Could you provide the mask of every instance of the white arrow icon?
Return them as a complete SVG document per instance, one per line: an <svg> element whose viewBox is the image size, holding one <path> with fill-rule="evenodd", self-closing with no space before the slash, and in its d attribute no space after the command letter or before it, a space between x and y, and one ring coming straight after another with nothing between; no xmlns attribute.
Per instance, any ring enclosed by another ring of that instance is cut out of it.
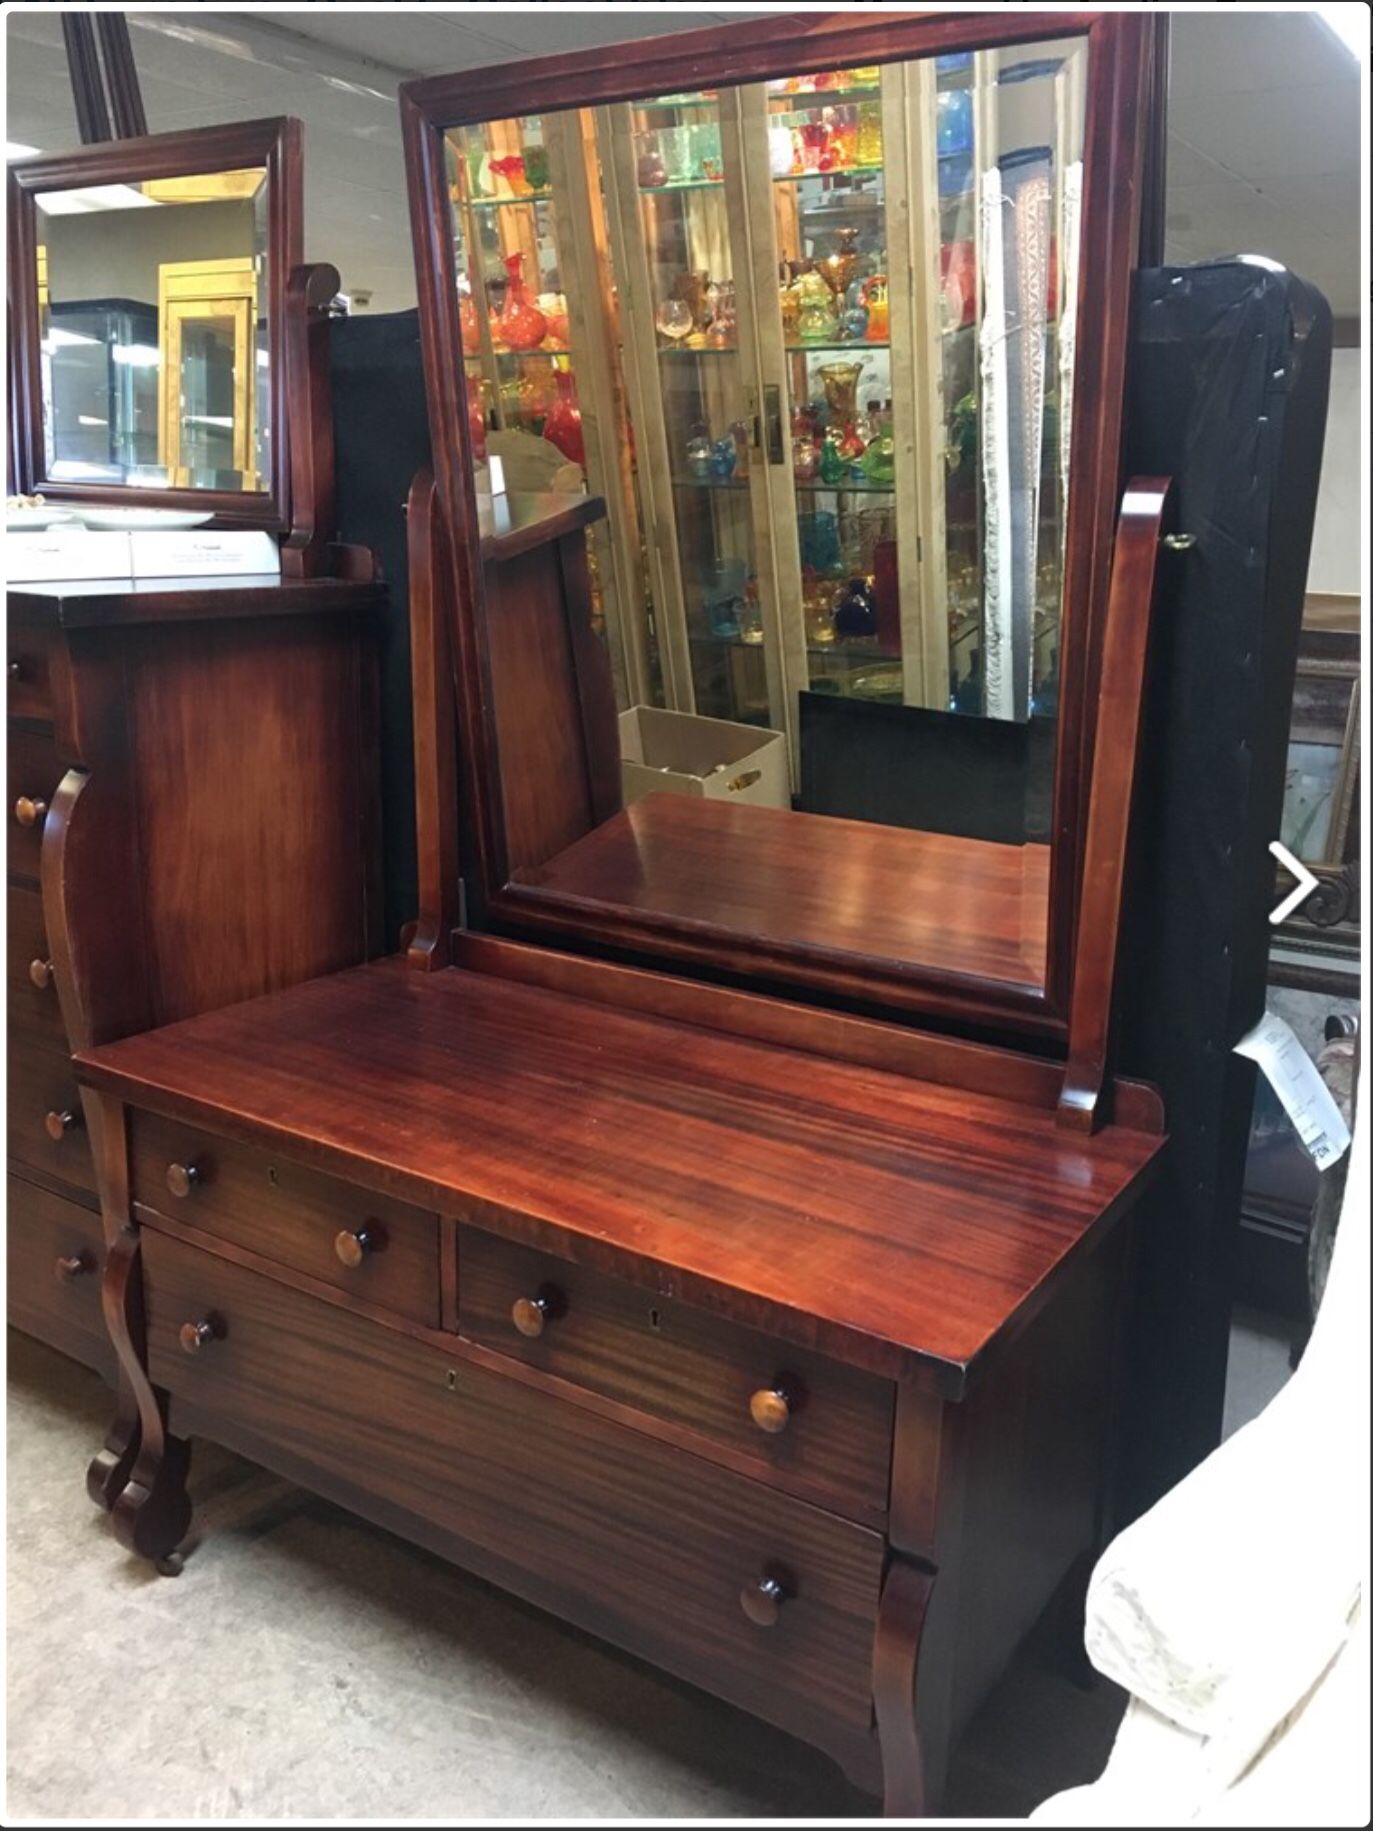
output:
<svg viewBox="0 0 1373 1831"><path fill-rule="evenodd" d="M1280 841L1273 840L1268 849L1280 865L1296 879L1296 886L1269 915L1270 924L1277 925L1281 923L1318 887L1319 879L1299 861L1291 853Z"/></svg>

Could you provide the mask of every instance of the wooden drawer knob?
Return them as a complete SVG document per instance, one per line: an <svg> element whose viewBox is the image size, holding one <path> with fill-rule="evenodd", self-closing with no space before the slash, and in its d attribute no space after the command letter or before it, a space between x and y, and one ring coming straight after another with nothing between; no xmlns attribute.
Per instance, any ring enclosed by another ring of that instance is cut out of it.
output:
<svg viewBox="0 0 1373 1831"><path fill-rule="evenodd" d="M52 986L54 974L53 962L36 957L29 964L28 975L33 986L40 990L47 990Z"/></svg>
<svg viewBox="0 0 1373 1831"><path fill-rule="evenodd" d="M519 1297L512 1306L511 1315L515 1327L520 1334L531 1339L541 1336L548 1322L555 1319L561 1312L563 1306L560 1294L551 1287L545 1287L532 1297Z"/></svg>
<svg viewBox="0 0 1373 1831"><path fill-rule="evenodd" d="M80 1114L70 1109L48 1111L45 1117L44 1124L48 1136L55 1142L60 1142L69 1132L80 1129L82 1122Z"/></svg>
<svg viewBox="0 0 1373 1831"><path fill-rule="evenodd" d="M202 1178L202 1169L195 1161L185 1164L174 1162L168 1166L165 1175L166 1186L171 1194L183 1199L189 1196Z"/></svg>
<svg viewBox="0 0 1373 1831"><path fill-rule="evenodd" d="M14 818L21 827L31 828L42 821L49 807L45 800L22 796L15 801Z"/></svg>
<svg viewBox="0 0 1373 1831"><path fill-rule="evenodd" d="M8 675L11 680L20 680L24 678L25 669L22 660L12 657L8 662Z"/></svg>
<svg viewBox="0 0 1373 1831"><path fill-rule="evenodd" d="M786 1430L798 1402L799 1394L791 1382L779 1378L771 1386L757 1390L751 1396L749 1403L750 1416L757 1428L768 1434L778 1434Z"/></svg>
<svg viewBox="0 0 1373 1831"><path fill-rule="evenodd" d="M188 1354L198 1354L225 1333L222 1321L214 1315L197 1321L184 1323L180 1328L178 1337L181 1348Z"/></svg>
<svg viewBox="0 0 1373 1831"><path fill-rule="evenodd" d="M54 1276L59 1283L68 1283L95 1270L95 1259L93 1254L84 1249L75 1254L58 1256L54 1265Z"/></svg>
<svg viewBox="0 0 1373 1831"><path fill-rule="evenodd" d="M756 1627L767 1628L776 1624L782 1605L792 1594L791 1586L779 1574L765 1574L744 1586L740 1593L740 1604L746 1616Z"/></svg>
<svg viewBox="0 0 1373 1831"><path fill-rule="evenodd" d="M365 1224L360 1228L339 1230L334 1239L334 1249L337 1257L344 1266L353 1269L358 1268L367 1256L381 1250L383 1243L382 1231L373 1224Z"/></svg>

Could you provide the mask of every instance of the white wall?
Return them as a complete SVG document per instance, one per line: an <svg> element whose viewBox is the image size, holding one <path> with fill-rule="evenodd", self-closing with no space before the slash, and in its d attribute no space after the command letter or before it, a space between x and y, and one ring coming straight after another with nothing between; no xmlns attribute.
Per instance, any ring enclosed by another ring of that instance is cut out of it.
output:
<svg viewBox="0 0 1373 1831"><path fill-rule="evenodd" d="M1361 352L1359 348L1333 350L1331 394L1307 587L1310 592L1359 592L1363 457L1360 440L1360 398Z"/></svg>

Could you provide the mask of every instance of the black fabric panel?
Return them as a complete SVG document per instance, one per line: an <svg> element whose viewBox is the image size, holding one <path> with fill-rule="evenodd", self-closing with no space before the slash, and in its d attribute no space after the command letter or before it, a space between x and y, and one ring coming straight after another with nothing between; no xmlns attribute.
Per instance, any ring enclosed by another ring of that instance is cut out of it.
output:
<svg viewBox="0 0 1373 1831"><path fill-rule="evenodd" d="M377 553L388 592L382 648L382 763L385 941L387 952L398 947L401 925L416 916L417 882L405 503L414 472L430 464L430 443L420 355L417 311L402 313L341 318L331 324L331 360L339 538L370 547Z"/></svg>
<svg viewBox="0 0 1373 1831"><path fill-rule="evenodd" d="M1011 844L1048 839L1053 767L1054 720L1033 718L1028 724L802 691L800 695L801 788L798 805L803 811Z"/></svg>
<svg viewBox="0 0 1373 1831"><path fill-rule="evenodd" d="M1329 390L1330 314L1324 299L1294 276L1237 260L1141 272L1135 294L1126 472L1175 478L1178 529L1198 537L1192 553L1165 556L1155 622L1119 981L1118 1068L1156 1082L1164 1093L1171 1141L1165 1165L1142 1209L1129 1335L1124 1506L1128 1517L1150 1504L1218 1443L1254 1067L1231 1052L1263 1012L1275 866L1267 848L1280 829L1287 732Z"/></svg>

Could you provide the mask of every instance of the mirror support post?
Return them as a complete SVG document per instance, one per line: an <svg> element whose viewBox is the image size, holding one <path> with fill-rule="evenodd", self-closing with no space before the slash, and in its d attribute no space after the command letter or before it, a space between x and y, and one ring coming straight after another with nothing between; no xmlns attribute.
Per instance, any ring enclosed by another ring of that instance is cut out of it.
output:
<svg viewBox="0 0 1373 1831"><path fill-rule="evenodd" d="M1118 520L1104 630L1094 758L1091 779L1076 957L1072 982L1067 1063L1057 1120L1066 1129L1092 1133L1101 1122L1100 1101L1105 1080L1127 841L1141 727L1145 668L1159 552L1171 503L1171 479L1133 478L1125 491Z"/></svg>

